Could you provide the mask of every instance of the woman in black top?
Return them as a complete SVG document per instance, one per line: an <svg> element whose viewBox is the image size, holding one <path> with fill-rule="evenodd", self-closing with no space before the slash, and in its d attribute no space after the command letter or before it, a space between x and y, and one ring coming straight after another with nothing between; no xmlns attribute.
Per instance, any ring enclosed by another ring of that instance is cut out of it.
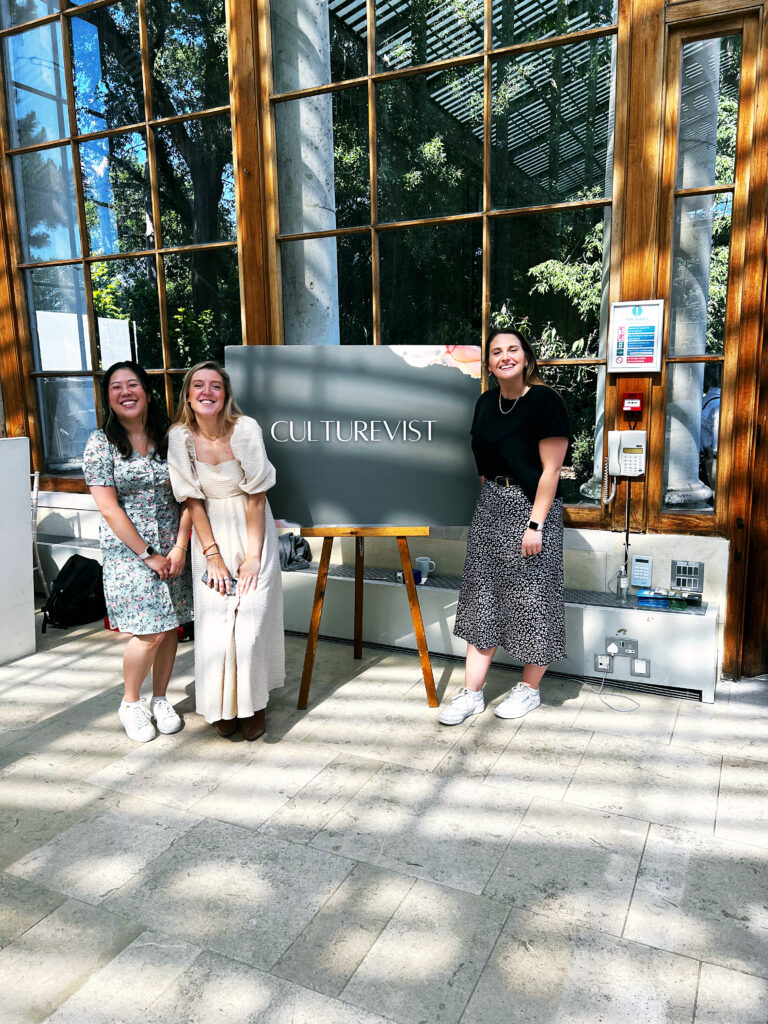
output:
<svg viewBox="0 0 768 1024"><path fill-rule="evenodd" d="M507 330L491 336L486 353L488 367L500 386L486 391L478 400L471 430L473 454L483 483L469 531L466 559L458 603L454 633L468 642L465 683L457 696L440 711L440 722L450 726L484 710L483 686L496 648L500 646L516 661L523 663L522 680L494 711L500 718L519 718L540 705L539 685L548 664L566 656L563 587L563 531L560 475L570 436L567 412L561 398L543 382L531 344L517 331Z"/></svg>

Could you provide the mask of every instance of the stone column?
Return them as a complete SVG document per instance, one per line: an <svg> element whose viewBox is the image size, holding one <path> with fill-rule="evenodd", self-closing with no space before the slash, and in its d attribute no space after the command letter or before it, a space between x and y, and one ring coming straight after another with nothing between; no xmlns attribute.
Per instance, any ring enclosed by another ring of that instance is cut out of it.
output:
<svg viewBox="0 0 768 1024"><path fill-rule="evenodd" d="M668 313L670 318L669 351L677 355L701 355L705 353L714 200L711 196L678 200L675 208L676 224L673 258L673 276ZM668 378L665 445L664 506L683 510L701 508L712 496L712 490L699 479L699 462L704 364L668 366ZM719 96L720 40L716 38L697 43L691 62L699 73L694 87L693 76L686 78L686 60L683 66L683 92L680 109L678 188L712 184L715 179L716 141Z"/></svg>
<svg viewBox="0 0 768 1024"><path fill-rule="evenodd" d="M332 100L329 94L276 105L276 122L279 202L281 215L281 232L332 230L336 227ZM337 246L335 237L281 244L282 291L285 340L288 344L338 345L340 340L339 316ZM330 41L328 4L323 0L281 0L272 4L272 34L275 84L278 91L284 92L330 81Z"/></svg>

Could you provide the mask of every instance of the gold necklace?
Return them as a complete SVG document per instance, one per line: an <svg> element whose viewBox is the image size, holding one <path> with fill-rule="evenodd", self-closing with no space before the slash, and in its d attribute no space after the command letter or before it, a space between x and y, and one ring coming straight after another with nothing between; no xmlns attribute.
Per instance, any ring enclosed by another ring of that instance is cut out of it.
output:
<svg viewBox="0 0 768 1024"><path fill-rule="evenodd" d="M212 435L203 430L198 423L197 428L199 434L204 438L212 442L214 442L222 436L221 432L218 434Z"/></svg>
<svg viewBox="0 0 768 1024"><path fill-rule="evenodd" d="M507 415L512 412L521 398L525 392L523 392L513 400L513 404L509 409L505 411L502 407L502 397L501 390L499 387L499 395L498 400L499 410L502 415Z"/></svg>

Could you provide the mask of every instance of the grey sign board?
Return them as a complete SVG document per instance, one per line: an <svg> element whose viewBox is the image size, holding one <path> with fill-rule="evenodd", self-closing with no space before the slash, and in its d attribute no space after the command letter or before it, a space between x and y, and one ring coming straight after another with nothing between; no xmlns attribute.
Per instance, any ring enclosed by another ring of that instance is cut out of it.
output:
<svg viewBox="0 0 768 1024"><path fill-rule="evenodd" d="M226 348L226 367L232 378L235 396L242 409L261 424L269 457L277 471L277 482L269 497L275 517L300 526L357 525L403 525L464 526L469 524L479 485L469 439L474 406L480 393L480 380L467 372L468 365L456 359L452 349L401 349L384 346L368 347L259 346Z"/></svg>

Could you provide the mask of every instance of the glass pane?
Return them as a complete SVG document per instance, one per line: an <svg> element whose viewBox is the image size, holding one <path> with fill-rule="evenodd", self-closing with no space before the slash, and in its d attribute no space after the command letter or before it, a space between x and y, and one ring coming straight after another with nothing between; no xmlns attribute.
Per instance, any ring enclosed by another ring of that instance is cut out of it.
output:
<svg viewBox="0 0 768 1024"><path fill-rule="evenodd" d="M103 7L70 19L75 102L78 131L82 134L133 124L144 120L144 106L137 8L134 0L126 0L118 5Z"/></svg>
<svg viewBox="0 0 768 1024"><path fill-rule="evenodd" d="M285 343L323 345L372 344L371 255L370 235L366 234L303 240L281 243L282 290Z"/></svg>
<svg viewBox="0 0 768 1024"><path fill-rule="evenodd" d="M227 53L227 34L223 0L150 0L147 4L147 18L152 79L152 105L155 118L189 113L229 104L229 83Z"/></svg>
<svg viewBox="0 0 768 1024"><path fill-rule="evenodd" d="M605 215L602 209L589 208L526 215L494 220L491 229L491 299L492 321L496 327L521 323L544 358L580 358L600 355L601 310L607 300L606 274L609 241L605 227Z"/></svg>
<svg viewBox="0 0 768 1024"><path fill-rule="evenodd" d="M356 87L338 92L280 103L275 106L279 191L280 229L282 233L298 233L356 226L370 222L370 204L368 141L367 88Z"/></svg>
<svg viewBox="0 0 768 1024"><path fill-rule="evenodd" d="M716 483L720 406L721 364L675 363L667 365L667 382L663 508L668 511L687 512L714 512L714 491Z"/></svg>
<svg viewBox="0 0 768 1024"><path fill-rule="evenodd" d="M274 93L282 93L367 75L367 19L365 3L334 0L324 4L311 0L282 0L271 4L271 21L274 85Z"/></svg>
<svg viewBox="0 0 768 1024"><path fill-rule="evenodd" d="M382 344L439 345L477 344L481 333L481 256L482 234L480 221L453 223L383 232L380 237L380 265L382 332Z"/></svg>
<svg viewBox="0 0 768 1024"><path fill-rule="evenodd" d="M58 11L59 7L58 0L0 0L0 28L9 28Z"/></svg>
<svg viewBox="0 0 768 1024"><path fill-rule="evenodd" d="M377 72L418 65L483 50L484 35L483 26L483 0L426 0L375 0Z"/></svg>
<svg viewBox="0 0 768 1024"><path fill-rule="evenodd" d="M236 239L235 199L230 115L225 115L193 120L155 129L157 164L160 195L163 246L167 247Z"/></svg>
<svg viewBox="0 0 768 1024"><path fill-rule="evenodd" d="M51 378L38 379L39 407L42 426L46 471L55 475L70 474L82 475L82 456L89 434L97 427L93 383L91 378Z"/></svg>
<svg viewBox="0 0 768 1024"><path fill-rule="evenodd" d="M205 359L214 359L224 363L224 346L242 344L237 250L233 249L203 250L189 254L171 254L164 257L171 356L171 365L176 368L187 367Z"/></svg>
<svg viewBox="0 0 768 1024"><path fill-rule="evenodd" d="M689 188L733 183L734 174L742 44L740 35L724 37L690 42L683 45L681 61L681 91L679 124L677 188Z"/></svg>
<svg viewBox="0 0 768 1024"><path fill-rule="evenodd" d="M115 135L81 144L80 155L90 253L109 254L147 249L154 245L154 232L152 224L151 200L147 170L147 154L144 132Z"/></svg>
<svg viewBox="0 0 768 1024"><path fill-rule="evenodd" d="M27 298L36 370L76 371L91 369L89 333L82 267L69 265L39 268L26 272Z"/></svg>
<svg viewBox="0 0 768 1024"><path fill-rule="evenodd" d="M378 84L376 90L379 174L379 215L382 222L478 211L482 201L483 120L483 81L482 64L469 69L456 69L430 76L422 75Z"/></svg>
<svg viewBox="0 0 768 1024"><path fill-rule="evenodd" d="M65 82L63 72L62 43L59 22L6 37L3 41L3 51L10 138L12 146L27 146L69 136Z"/></svg>
<svg viewBox="0 0 768 1024"><path fill-rule="evenodd" d="M617 21L617 5L615 0L538 0L534 3L521 3L517 0L492 0L493 47L518 44L534 40L567 34L588 29L610 25Z"/></svg>
<svg viewBox="0 0 768 1024"><path fill-rule="evenodd" d="M29 262L80 257L80 246L70 146L39 151L12 158L18 207L23 260Z"/></svg>
<svg viewBox="0 0 768 1024"><path fill-rule="evenodd" d="M600 474L595 467L596 431L595 427L598 416L598 404L602 413L604 402L604 384L605 368L596 365L582 366L549 365L541 368L546 383L556 390L567 406L573 441L569 446L561 477L563 498L566 503L596 506L600 501ZM536 355L542 357L546 354L541 346ZM598 455L598 465L602 456L602 443Z"/></svg>
<svg viewBox="0 0 768 1024"><path fill-rule="evenodd" d="M615 39L609 37L498 60L493 67L492 122L492 205L497 208L537 205L611 195L614 117L613 104Z"/></svg>
<svg viewBox="0 0 768 1024"><path fill-rule="evenodd" d="M732 212L732 196L727 194L686 197L676 200L672 279L669 306L669 354L676 356L724 353L726 307Z"/></svg>
<svg viewBox="0 0 768 1024"><path fill-rule="evenodd" d="M97 325L100 369L105 369L118 360L132 359L147 369L163 368L156 270L154 256L131 260L114 260L90 264L92 292Z"/></svg>

